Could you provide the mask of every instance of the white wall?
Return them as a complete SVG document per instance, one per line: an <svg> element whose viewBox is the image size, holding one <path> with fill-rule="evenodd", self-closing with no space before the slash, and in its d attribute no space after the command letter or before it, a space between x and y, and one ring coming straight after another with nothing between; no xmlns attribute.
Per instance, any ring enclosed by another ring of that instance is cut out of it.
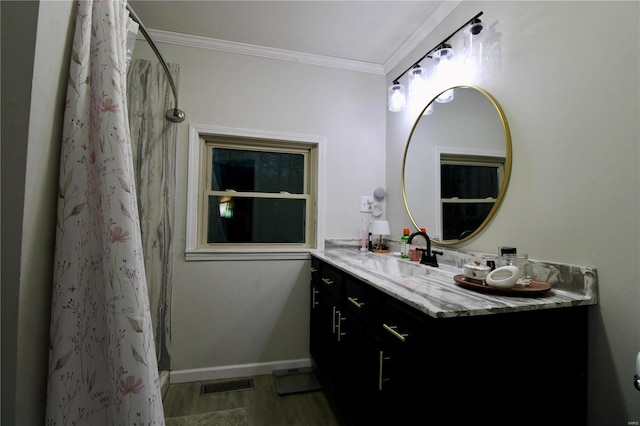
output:
<svg viewBox="0 0 640 426"><path fill-rule="evenodd" d="M390 73L387 83L400 72L477 12L484 11L483 22L491 24L497 21L503 42L502 69L493 79L482 84L501 104L511 127L513 143L513 173L503 205L489 228L464 248L495 253L499 245L513 245L532 258L594 267L598 269L600 288L600 303L591 309L589 339L589 423L593 425L614 425L640 421L640 393L632 387L634 361L640 346L640 275L638 266L640 225L639 168L639 80L639 2L510 2L465 2L458 7L400 67ZM395 232L410 223L402 204L400 175L402 154L412 119L405 114L387 113L387 187L389 191L389 216Z"/></svg>
<svg viewBox="0 0 640 426"><path fill-rule="evenodd" d="M188 123L325 136L326 167L323 181L325 193L325 238L345 237L358 238L361 227L359 195L371 195L377 186L385 186L385 121L386 97L384 76L305 64L159 43L159 48L167 62L180 64L179 88L180 108L186 112L186 121L180 125L178 146L175 245L171 333L172 381L181 380L180 370L205 369L223 369L241 364L257 364L289 360L308 359L308 334L309 260L260 261L184 261L187 171ZM138 39L133 58L156 59L146 42ZM224 374L204 371L202 376Z"/></svg>
<svg viewBox="0 0 640 426"><path fill-rule="evenodd" d="M2 122L2 342L2 425L38 425L44 422L48 365L48 343L57 195L59 152L62 128L62 117L68 72L74 3L70 1L44 2L2 2L3 23Z"/></svg>

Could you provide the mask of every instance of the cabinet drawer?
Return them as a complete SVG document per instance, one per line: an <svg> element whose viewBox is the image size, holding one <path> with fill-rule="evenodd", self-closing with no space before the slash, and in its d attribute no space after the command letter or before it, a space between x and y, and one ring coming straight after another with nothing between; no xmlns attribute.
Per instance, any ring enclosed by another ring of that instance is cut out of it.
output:
<svg viewBox="0 0 640 426"><path fill-rule="evenodd" d="M390 300L385 300L379 325L381 329L380 333L385 341L389 343L395 343L414 346L415 345L420 346L425 343L424 337L428 323L428 318L422 313L413 309Z"/></svg>
<svg viewBox="0 0 640 426"><path fill-rule="evenodd" d="M367 323L372 322L375 320L379 311L380 301L380 294L372 287L350 276L346 276L344 280L344 304L349 311Z"/></svg>
<svg viewBox="0 0 640 426"><path fill-rule="evenodd" d="M322 263L320 270L320 287L333 295L337 298L340 298L342 293L342 287L343 273L336 268L326 263Z"/></svg>
<svg viewBox="0 0 640 426"><path fill-rule="evenodd" d="M311 281L314 283L318 283L320 280L320 275L321 261L315 257L311 257L311 265L310 269L311 275Z"/></svg>

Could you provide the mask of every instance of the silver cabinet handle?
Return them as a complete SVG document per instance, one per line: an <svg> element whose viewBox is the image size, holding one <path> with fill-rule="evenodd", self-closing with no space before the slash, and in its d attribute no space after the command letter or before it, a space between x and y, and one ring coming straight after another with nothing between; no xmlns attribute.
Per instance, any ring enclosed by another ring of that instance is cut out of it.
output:
<svg viewBox="0 0 640 426"><path fill-rule="evenodd" d="M312 272L317 272L317 269L312 267L310 267L310 272L314 273Z"/></svg>
<svg viewBox="0 0 640 426"><path fill-rule="evenodd" d="M341 337L345 335L346 334L341 331L341 322L347 319L346 318L342 316L341 311L336 310L337 316L337 326L336 324L337 332L337 341L339 342L341 341Z"/></svg>
<svg viewBox="0 0 640 426"><path fill-rule="evenodd" d="M332 285L334 282L328 278L322 278L322 280L325 284L330 285Z"/></svg>
<svg viewBox="0 0 640 426"><path fill-rule="evenodd" d="M316 301L316 295L320 292L314 288L312 288L312 308L314 308L320 303Z"/></svg>
<svg viewBox="0 0 640 426"><path fill-rule="evenodd" d="M364 307L364 302L358 302L358 299L356 298L347 297L348 301L350 302L358 308L362 308L363 305Z"/></svg>
<svg viewBox="0 0 640 426"><path fill-rule="evenodd" d="M383 351L379 351L379 369L378 386L378 390L381 391L383 390L383 383L388 381L388 379L383 377L383 369L384 361L390 359L389 357L385 357Z"/></svg>
<svg viewBox="0 0 640 426"><path fill-rule="evenodd" d="M335 306L333 306L332 311L332 333L335 334L336 326L336 313L337 311Z"/></svg>
<svg viewBox="0 0 640 426"><path fill-rule="evenodd" d="M397 327L398 326L387 326L389 325L383 323L383 328L396 337L403 342L405 342L406 338L407 336L408 338L408 334L406 334L400 333L396 331Z"/></svg>

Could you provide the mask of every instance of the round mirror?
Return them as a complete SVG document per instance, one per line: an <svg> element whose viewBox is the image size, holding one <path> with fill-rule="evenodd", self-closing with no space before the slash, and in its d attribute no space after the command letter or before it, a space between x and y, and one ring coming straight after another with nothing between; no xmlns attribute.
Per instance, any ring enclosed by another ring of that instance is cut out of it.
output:
<svg viewBox="0 0 640 426"><path fill-rule="evenodd" d="M492 221L506 192L511 171L512 155L511 137L506 117L496 100L485 90L472 86L454 86L438 94L424 109L417 119L409 136L403 157L402 178L403 199L409 216L416 229L425 228L433 243L439 245L452 245L468 241L474 237Z"/></svg>

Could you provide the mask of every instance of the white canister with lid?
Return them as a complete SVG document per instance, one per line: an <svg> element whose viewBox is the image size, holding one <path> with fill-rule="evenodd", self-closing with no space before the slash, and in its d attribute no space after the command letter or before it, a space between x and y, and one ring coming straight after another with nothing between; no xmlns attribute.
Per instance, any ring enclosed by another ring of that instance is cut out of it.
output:
<svg viewBox="0 0 640 426"><path fill-rule="evenodd" d="M472 263L468 263L463 266L463 272L466 277L472 279L481 281L484 280L491 271L491 269L489 266L481 264L478 260Z"/></svg>

